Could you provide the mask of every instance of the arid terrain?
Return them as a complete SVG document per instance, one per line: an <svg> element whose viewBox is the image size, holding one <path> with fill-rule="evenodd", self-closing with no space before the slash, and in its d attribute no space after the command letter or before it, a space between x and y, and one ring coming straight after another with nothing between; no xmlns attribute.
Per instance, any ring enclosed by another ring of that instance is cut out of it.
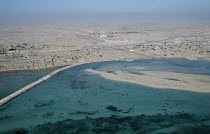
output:
<svg viewBox="0 0 210 134"><path fill-rule="evenodd" d="M0 72L14 70L21 70L36 69L49 68L57 66L61 66L82 63L117 60L132 60L162 58L182 58L192 60L210 60L210 22L208 21L163 21L164 20L158 21L146 20L144 21L122 22L74 22L54 24L36 24L14 25L10 24L6 25L4 24L0 25Z"/></svg>

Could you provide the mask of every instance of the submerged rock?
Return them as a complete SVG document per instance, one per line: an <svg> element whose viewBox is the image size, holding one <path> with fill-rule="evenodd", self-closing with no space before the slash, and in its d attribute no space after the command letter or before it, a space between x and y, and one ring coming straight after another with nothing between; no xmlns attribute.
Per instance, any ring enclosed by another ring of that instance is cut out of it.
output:
<svg viewBox="0 0 210 134"><path fill-rule="evenodd" d="M70 113L67 113L71 115L78 114L92 115L96 114L97 112L98 114L98 110L91 112L86 112L78 111Z"/></svg>
<svg viewBox="0 0 210 134"><path fill-rule="evenodd" d="M34 107L42 107L51 105L55 103L55 101L51 100L49 101L42 101L34 105Z"/></svg>
<svg viewBox="0 0 210 134"><path fill-rule="evenodd" d="M14 116L7 116L9 115L1 117L0 116L0 120L4 120L12 118Z"/></svg>
<svg viewBox="0 0 210 134"><path fill-rule="evenodd" d="M129 113L133 110L135 106L132 107L128 109L129 110L122 112L125 113Z"/></svg>
<svg viewBox="0 0 210 134"><path fill-rule="evenodd" d="M29 132L27 130L23 129L15 129L17 130L8 131L7 134L28 134Z"/></svg>
<svg viewBox="0 0 210 134"><path fill-rule="evenodd" d="M182 115L187 115L187 119L183 118L179 118L180 114L180 113L174 115L159 115L161 114L149 116L145 115L124 117L115 115L115 116L95 118L94 119L89 117L81 120L75 120L69 119L61 121L54 123L48 123L41 125L36 126L28 129L17 129L9 131L3 134L10 134L21 133L26 134L24 133L35 134L43 134L47 133L52 134L83 134L87 133L96 134L116 134L125 133L132 134L137 133L135 134L146 133L148 134L153 133L165 133L167 129L167 134L205 134L210 133L210 125L205 122L210 120L210 116L204 120L197 116L186 113L182 113ZM191 124L196 121L196 125ZM52 115L47 113L46 115Z"/></svg>
<svg viewBox="0 0 210 134"><path fill-rule="evenodd" d="M111 111L117 112L121 112L123 110L120 110L116 107L112 106L114 105L110 105L105 108Z"/></svg>
<svg viewBox="0 0 210 134"><path fill-rule="evenodd" d="M44 113L46 114L42 115L43 118L47 118L53 116L54 114L54 112L47 112L49 113Z"/></svg>

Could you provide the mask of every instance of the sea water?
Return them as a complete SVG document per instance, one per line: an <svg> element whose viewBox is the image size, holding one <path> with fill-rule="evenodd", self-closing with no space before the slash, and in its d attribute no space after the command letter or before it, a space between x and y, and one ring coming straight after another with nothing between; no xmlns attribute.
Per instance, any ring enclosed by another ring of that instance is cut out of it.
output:
<svg viewBox="0 0 210 134"><path fill-rule="evenodd" d="M7 96L22 88L28 84L29 84L48 74L49 73L55 69L50 69L52 70L48 70L30 71L13 71L5 73L0 74L0 99L2 99Z"/></svg>
<svg viewBox="0 0 210 134"><path fill-rule="evenodd" d="M0 107L0 132L5 133L80 133L164 133L169 133L189 130L192 133L199 131L209 132L209 127L202 126L210 126L210 93L203 93L180 90L172 89L162 89L149 87L141 85L105 79L99 75L90 73L84 70L90 69L112 73L119 70L141 75L136 67L142 67L141 71L167 71L179 73L196 74L210 76L210 62L204 61L198 61L174 60L145 60L126 62L119 61L95 63L82 65L71 68L57 74L51 78L14 99L5 105ZM22 81L24 84L26 77Z"/></svg>

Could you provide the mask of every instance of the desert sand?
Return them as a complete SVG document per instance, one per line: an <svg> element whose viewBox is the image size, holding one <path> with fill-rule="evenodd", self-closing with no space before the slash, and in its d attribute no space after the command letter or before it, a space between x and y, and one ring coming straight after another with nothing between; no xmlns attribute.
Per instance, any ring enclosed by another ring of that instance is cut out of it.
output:
<svg viewBox="0 0 210 134"><path fill-rule="evenodd" d="M174 21L160 20L143 20L141 21L119 21L111 22L107 21L93 22L74 22L54 24L23 24L25 25L1 24L0 27L0 72L15 70L22 70L50 68L59 66L74 65L80 63L85 63L106 61L119 60L138 60L142 59L181 58L192 60L210 60L210 21L190 21L178 20Z"/></svg>

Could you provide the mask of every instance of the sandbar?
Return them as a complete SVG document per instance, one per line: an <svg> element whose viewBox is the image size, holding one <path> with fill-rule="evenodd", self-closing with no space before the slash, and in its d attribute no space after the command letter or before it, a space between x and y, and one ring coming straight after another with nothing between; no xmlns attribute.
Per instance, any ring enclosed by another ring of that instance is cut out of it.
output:
<svg viewBox="0 0 210 134"><path fill-rule="evenodd" d="M116 71L113 73L104 72L90 69L86 69L86 71L91 73L98 74L103 77L107 79L118 81L133 83L151 87L165 89L176 89L189 91L200 92L206 92L204 93L210 92L209 84L210 82L210 76L199 75L191 74L177 73L173 72L161 71L139 71L139 72L144 75L135 74L127 72L121 71Z"/></svg>

